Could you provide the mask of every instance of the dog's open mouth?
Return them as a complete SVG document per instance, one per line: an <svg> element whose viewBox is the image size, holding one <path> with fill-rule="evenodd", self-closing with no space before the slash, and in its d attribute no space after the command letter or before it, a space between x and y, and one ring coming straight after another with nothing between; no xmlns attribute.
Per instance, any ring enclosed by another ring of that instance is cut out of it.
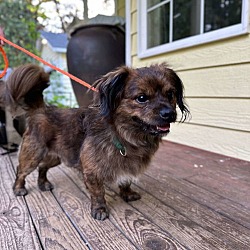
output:
<svg viewBox="0 0 250 250"><path fill-rule="evenodd" d="M162 135L166 134L170 132L170 123L169 123L162 125L151 125L147 123L146 123L137 117L133 117L133 120L137 122L139 124L143 131L148 132L153 135Z"/></svg>
<svg viewBox="0 0 250 250"><path fill-rule="evenodd" d="M163 135L161 136L165 135L170 132L170 124L167 124L163 126L159 126L149 125L150 126L149 128L149 132L154 135Z"/></svg>
<svg viewBox="0 0 250 250"><path fill-rule="evenodd" d="M170 124L168 124L164 126L156 126L156 130L161 132L165 133L170 131Z"/></svg>

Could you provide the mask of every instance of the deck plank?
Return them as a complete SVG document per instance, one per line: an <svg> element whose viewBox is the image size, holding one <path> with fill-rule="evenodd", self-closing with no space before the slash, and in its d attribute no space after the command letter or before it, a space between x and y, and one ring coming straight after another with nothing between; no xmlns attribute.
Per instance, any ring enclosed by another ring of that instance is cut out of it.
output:
<svg viewBox="0 0 250 250"><path fill-rule="evenodd" d="M240 180L240 177L235 177L230 174L226 173L223 173L215 172L211 175L205 174L206 173L187 178L188 181L211 192L218 194L225 198L229 201L235 202L242 205L249 210L250 208L250 197L249 193L250 189L250 182L246 180Z"/></svg>
<svg viewBox="0 0 250 250"><path fill-rule="evenodd" d="M249 182L250 176L250 162L240 160L198 149L177 144L176 143L164 142L164 146L160 148L148 171L148 175L153 176L158 181L164 176L164 182L172 185L174 189L187 196L206 206L208 206L218 212L222 213L227 216L231 216L237 222L249 228L250 228L250 218L249 213L250 203L249 194L250 186Z"/></svg>
<svg viewBox="0 0 250 250"><path fill-rule="evenodd" d="M129 239L137 245L139 249L186 249L186 245L182 244L167 231L162 230L157 223L153 222L149 218L139 211L135 209L130 204L126 203L116 194L109 189L108 195L113 197L112 203L108 198L108 204L111 209L111 221L125 233Z"/></svg>
<svg viewBox="0 0 250 250"><path fill-rule="evenodd" d="M13 183L15 174L10 160L8 155L1 155L0 158L0 249L11 249L15 250L26 249L42 249L34 227L28 210L25 203L25 200L21 197L16 198L13 193L12 188ZM0 149L0 154L4 152L4 150Z"/></svg>
<svg viewBox="0 0 250 250"><path fill-rule="evenodd" d="M156 154L155 160L151 165L154 172L158 170L159 176L163 174L173 176L179 179L184 179L203 189L221 196L221 198L232 202L240 204L246 209L250 209L250 198L248 194L250 189L249 177L250 175L250 162L240 160L200 150L182 145L173 144L166 141L164 145ZM167 157L161 157L164 153ZM167 164L165 163L167 158Z"/></svg>
<svg viewBox="0 0 250 250"><path fill-rule="evenodd" d="M131 205L146 216L163 230L168 232L174 237L181 243L190 249L205 249L209 250L216 249L226 249L224 243L219 239L200 224L193 221L171 207L171 204L167 205L157 199L137 186L134 186L133 189L138 192L142 195L142 199L140 201L131 203Z"/></svg>
<svg viewBox="0 0 250 250"><path fill-rule="evenodd" d="M155 171L153 167L147 171L146 175L153 177L157 182L162 181L167 189L174 190L177 192L206 207L209 209L213 210L222 215L231 219L241 225L249 229L250 229L250 210L242 205L227 199L223 197L219 194L212 192L185 180L179 179L169 176L169 174L164 171L159 172Z"/></svg>
<svg viewBox="0 0 250 250"><path fill-rule="evenodd" d="M225 243L225 248L221 249L248 249L250 242L250 230L237 223L215 211L208 208L177 192L171 189L166 185L164 180L162 181L158 179L157 180L158 185L156 185L156 180L144 174L138 184L143 190L148 190L148 185L150 188L150 194L155 197L161 200L162 203L173 208L177 212L190 219L190 223L193 222L199 225L214 235L213 239L218 243L218 245L222 244L222 247Z"/></svg>
<svg viewBox="0 0 250 250"><path fill-rule="evenodd" d="M77 249L81 250L85 250L89 249L82 238L69 220L67 216L51 192L42 192L38 189L37 184L38 171L36 170L28 176L26 180L26 187L29 193L24 198L29 208L29 210L37 232L39 235L41 243L44 249L62 249L73 250ZM13 165L14 165L16 169L17 164L17 157L12 156Z"/></svg>
<svg viewBox="0 0 250 250"><path fill-rule="evenodd" d="M93 219L90 214L90 201L86 194L72 181L73 177L77 183L83 183L82 179L78 172L71 169L66 168L65 172L60 170L65 167L61 167L58 169L51 169L49 177L55 187L53 192L58 201L62 206L62 207L71 219L71 220L81 233L87 240L92 249L112 249L131 250L137 249L109 220L102 221L98 221ZM65 173L72 173L71 180Z"/></svg>
<svg viewBox="0 0 250 250"><path fill-rule="evenodd" d="M107 243L109 243L109 248L103 248L105 249L130 249L129 245L123 243L123 247L121 246L113 248L114 240L118 245L118 239L127 238L131 245L133 245L139 249L154 249L151 247L160 247L160 249L186 249L176 241L166 232L162 231L159 227L147 220L142 214L138 212L125 202L113 192L107 189L106 196L107 203L111 211L110 217L110 221L99 222L93 221L89 214L90 212L90 204L89 200L84 202L86 202L89 204L85 215L90 221L92 227L97 222L101 227L105 237L102 241L107 247ZM67 168L61 167L62 171L72 178L80 190L89 196L84 184L77 173L71 169ZM107 223L111 224L114 228L119 229L119 235L114 237L111 242L113 243L106 242L108 233L107 229L105 228ZM97 249L101 249L105 246L96 245ZM88 230L85 224L84 233ZM80 206L84 207L85 203ZM101 229L95 229L98 231ZM76 192L74 190L74 195Z"/></svg>
<svg viewBox="0 0 250 250"><path fill-rule="evenodd" d="M166 141L164 141L155 155L154 160L155 163L154 168L158 168L160 172L165 171L170 175L180 179L191 177L202 173L212 175L216 172L222 173L229 173L231 177L237 178L237 177L248 182L250 173L250 162L232 158L227 156L213 153L195 148Z"/></svg>
<svg viewBox="0 0 250 250"><path fill-rule="evenodd" d="M49 170L49 178L56 188L51 192L40 192L37 187L37 171L28 176L27 181L28 195L24 197L15 197L12 190L17 162L16 154L6 155L0 155L0 250L39 249L91 249L95 250L104 249L139 249L152 250L175 249L197 249L248 250L250 243L250 202L249 195L250 163L186 146L164 141L145 174L141 176L139 182L133 184L133 188L142 195L142 200L126 203L119 197L117 186L109 185L106 189L106 197L110 212L110 219L102 222L94 220L90 215L90 201L89 196L79 172L60 166Z"/></svg>

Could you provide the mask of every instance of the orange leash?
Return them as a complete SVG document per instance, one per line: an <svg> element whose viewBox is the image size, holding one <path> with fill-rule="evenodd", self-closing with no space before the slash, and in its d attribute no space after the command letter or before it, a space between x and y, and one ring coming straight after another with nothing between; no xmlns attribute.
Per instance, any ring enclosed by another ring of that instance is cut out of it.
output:
<svg viewBox="0 0 250 250"><path fill-rule="evenodd" d="M97 92L98 90L89 84L82 80L67 72L49 63L36 55L21 47L13 43L5 38L1 36L0 35L0 40L2 40L8 44L19 50L20 50L30 56L44 64L61 73L67 76L73 80L90 89ZM3 48L0 45L0 50L4 58L5 66L4 71L1 73L0 78L4 76L7 70L8 66L8 60L5 52Z"/></svg>
<svg viewBox="0 0 250 250"><path fill-rule="evenodd" d="M8 60L6 53L2 47L1 45L0 48L0 52L2 53L5 65L5 67L3 71L0 75L0 78L4 77L7 71L9 65Z"/></svg>

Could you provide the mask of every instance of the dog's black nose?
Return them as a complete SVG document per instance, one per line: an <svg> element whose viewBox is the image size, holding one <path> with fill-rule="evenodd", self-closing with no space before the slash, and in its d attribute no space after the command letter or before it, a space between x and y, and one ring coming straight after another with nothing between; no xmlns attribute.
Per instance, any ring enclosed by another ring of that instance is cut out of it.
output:
<svg viewBox="0 0 250 250"><path fill-rule="evenodd" d="M160 112L160 116L161 118L167 120L165 119L169 119L172 118L174 114L173 110L167 107L165 107L161 109Z"/></svg>

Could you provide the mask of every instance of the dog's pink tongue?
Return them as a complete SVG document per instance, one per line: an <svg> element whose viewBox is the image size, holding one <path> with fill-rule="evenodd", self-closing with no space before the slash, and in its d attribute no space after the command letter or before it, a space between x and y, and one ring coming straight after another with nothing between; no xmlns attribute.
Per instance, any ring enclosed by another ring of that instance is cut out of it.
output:
<svg viewBox="0 0 250 250"><path fill-rule="evenodd" d="M168 125L163 127L159 126L157 126L157 130L161 131L165 131L164 132L169 130L170 128L170 124Z"/></svg>

